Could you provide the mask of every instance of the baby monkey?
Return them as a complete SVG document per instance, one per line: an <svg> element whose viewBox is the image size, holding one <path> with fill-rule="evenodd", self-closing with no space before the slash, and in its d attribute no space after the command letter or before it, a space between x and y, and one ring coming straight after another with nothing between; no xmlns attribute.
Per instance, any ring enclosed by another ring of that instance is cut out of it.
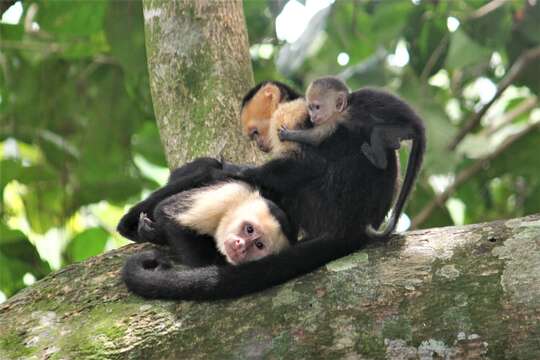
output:
<svg viewBox="0 0 540 360"><path fill-rule="evenodd" d="M283 141L291 141L318 146L325 140L333 135L338 126L343 126L365 140L360 147L363 154L376 167L384 170L387 166L386 149L399 150L401 140L412 140L412 148L404 182L386 229L380 232L368 227L367 232L374 237L385 237L393 231L410 192L421 167L426 142L423 122L410 106L397 97L383 91L366 88L351 92L344 82L334 77L323 77L313 81L308 87L306 97L309 115L314 127L310 129L294 130L289 130L285 127L279 128L279 138Z"/></svg>

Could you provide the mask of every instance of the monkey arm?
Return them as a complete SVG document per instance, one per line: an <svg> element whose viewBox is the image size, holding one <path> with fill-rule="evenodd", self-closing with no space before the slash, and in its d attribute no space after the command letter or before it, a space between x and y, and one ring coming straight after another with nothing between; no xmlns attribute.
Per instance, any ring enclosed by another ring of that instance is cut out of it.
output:
<svg viewBox="0 0 540 360"><path fill-rule="evenodd" d="M138 236L138 230L140 214L145 213L149 218L153 216L154 209L160 201L170 196L183 191L204 185L209 182L226 178L222 170L222 165L218 160L210 158L200 158L174 170L171 174L168 183L163 187L153 192L149 197L133 206L121 219L117 227L117 231L123 236L139 243L142 239Z"/></svg>
<svg viewBox="0 0 540 360"><path fill-rule="evenodd" d="M239 174L247 169L254 168L257 166L253 165L246 165L234 164L229 162L223 161L222 164L222 169L225 173L232 174Z"/></svg>
<svg viewBox="0 0 540 360"><path fill-rule="evenodd" d="M313 159L309 161L286 157L272 160L258 167L253 167L247 168L239 173L227 174L232 178L250 183L250 184L283 194L294 192L305 185L314 178L319 178L326 169L326 162L322 159Z"/></svg>
<svg viewBox="0 0 540 360"><path fill-rule="evenodd" d="M278 131L278 136L281 141L292 141L306 144L314 146L319 146L323 141L334 133L337 127L337 123L325 123L327 124L322 124L309 129L295 130L290 130L285 127L281 127Z"/></svg>

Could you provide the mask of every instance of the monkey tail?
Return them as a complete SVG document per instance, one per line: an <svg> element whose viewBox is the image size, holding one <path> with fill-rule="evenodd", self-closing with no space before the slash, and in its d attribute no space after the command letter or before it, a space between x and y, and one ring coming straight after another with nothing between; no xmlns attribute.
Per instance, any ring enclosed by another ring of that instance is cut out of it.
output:
<svg viewBox="0 0 540 360"><path fill-rule="evenodd" d="M389 220L384 228L385 229L374 229L371 224L367 226L365 231L368 236L373 239L382 239L386 238L394 231L409 194L411 191L422 164L424 154L426 145L425 135L423 129L417 132L417 137L414 139L407 166L407 169L404 181L401 187L399 195Z"/></svg>
<svg viewBox="0 0 540 360"><path fill-rule="evenodd" d="M183 269L175 269L166 261L162 260L163 254L156 251L150 251L134 254L128 258L122 271L122 278L129 289L138 295L149 298L193 300L212 300L234 298L263 290L310 272L331 261L349 254L361 248L366 242L366 238L361 241L354 237L339 239L335 239L325 236L312 239L307 239L277 254L268 256L256 261L246 263L235 266L227 265L223 266L213 265L203 267Z"/></svg>

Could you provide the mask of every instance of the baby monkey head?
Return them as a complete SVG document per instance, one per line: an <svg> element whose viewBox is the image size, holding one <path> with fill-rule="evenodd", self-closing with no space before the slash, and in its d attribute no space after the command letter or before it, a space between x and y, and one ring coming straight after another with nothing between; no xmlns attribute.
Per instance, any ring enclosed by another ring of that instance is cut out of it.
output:
<svg viewBox="0 0 540 360"><path fill-rule="evenodd" d="M349 93L349 89L344 82L335 77L323 77L313 81L308 87L306 94L308 109L311 121L316 125L338 120L347 107L347 98Z"/></svg>

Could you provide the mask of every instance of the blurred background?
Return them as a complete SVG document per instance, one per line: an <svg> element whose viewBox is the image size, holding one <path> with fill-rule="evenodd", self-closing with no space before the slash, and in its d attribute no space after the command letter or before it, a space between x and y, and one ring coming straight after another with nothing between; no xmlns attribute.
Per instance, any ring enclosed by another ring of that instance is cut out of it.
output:
<svg viewBox="0 0 540 360"><path fill-rule="evenodd" d="M340 75L354 89L364 86L385 87L409 101L426 121L428 130L428 150L423 172L400 225L400 229L466 224L525 215L540 211L540 131L540 107L537 97L540 90L540 5L537 0L452 0L346 0L342 1L312 0L244 1L255 80L278 79L303 91L310 79L327 74ZM1 1L0 33L0 302L49 273L62 267L127 243L113 230L124 211L166 180L168 172L154 117L146 63L141 3L137 1ZM401 151L402 161L406 161L407 151Z"/></svg>

